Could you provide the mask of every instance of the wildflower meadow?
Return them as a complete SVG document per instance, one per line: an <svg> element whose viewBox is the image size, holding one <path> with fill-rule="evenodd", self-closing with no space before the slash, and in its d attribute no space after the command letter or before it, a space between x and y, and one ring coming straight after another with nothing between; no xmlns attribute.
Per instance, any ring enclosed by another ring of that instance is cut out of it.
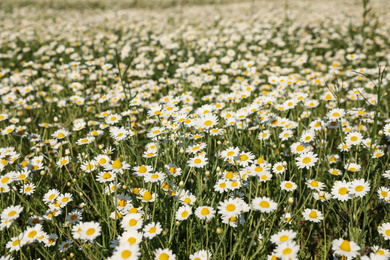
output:
<svg viewBox="0 0 390 260"><path fill-rule="evenodd" d="M114 0L108 4L101 0L60 2L40 0L16 1L6 0L0 4L0 231L0 260L48 259L171 260L344 259L381 260L390 258L390 100L389 96L390 84L390 2L385 0L308 0L196 1L153 0L147 5L144 1Z"/></svg>

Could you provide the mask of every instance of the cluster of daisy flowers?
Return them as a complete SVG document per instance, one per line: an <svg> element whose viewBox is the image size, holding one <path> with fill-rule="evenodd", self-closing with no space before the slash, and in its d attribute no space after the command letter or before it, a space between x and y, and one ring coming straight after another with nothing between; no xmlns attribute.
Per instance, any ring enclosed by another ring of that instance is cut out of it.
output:
<svg viewBox="0 0 390 260"><path fill-rule="evenodd" d="M389 24L370 21L358 27L360 7L340 4L337 0L326 3L316 2L303 13L298 9L288 10L288 19L270 4L264 4L257 14L249 4L203 8L191 7L180 16L168 10L160 12L135 10L85 12L40 10L35 13L23 8L0 14L5 18L0 23L0 230L2 234L0 245L1 259L71 258L76 259L156 259L160 260L261 259L390 259L389 181L390 177L389 157L390 128L388 91L390 76L384 66L390 61ZM325 8L335 14L331 20L319 11ZM40 16L51 17L44 28ZM379 9L375 9L381 17L390 18Z"/></svg>

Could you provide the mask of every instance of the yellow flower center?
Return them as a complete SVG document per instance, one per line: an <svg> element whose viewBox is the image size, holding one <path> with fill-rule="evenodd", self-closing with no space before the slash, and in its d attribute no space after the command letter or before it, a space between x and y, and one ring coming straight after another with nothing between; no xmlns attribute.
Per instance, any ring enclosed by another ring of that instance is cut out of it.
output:
<svg viewBox="0 0 390 260"><path fill-rule="evenodd" d="M311 213L309 215L310 218L317 218L318 216L316 212L317 211L311 211Z"/></svg>
<svg viewBox="0 0 390 260"><path fill-rule="evenodd" d="M261 201L259 205L261 206L259 207L265 208L269 208L270 206L269 202L265 201Z"/></svg>
<svg viewBox="0 0 390 260"><path fill-rule="evenodd" d="M348 190L347 188L343 187L339 189L339 194L343 195L347 194Z"/></svg>
<svg viewBox="0 0 390 260"><path fill-rule="evenodd" d="M122 251L121 256L121 257L125 259L130 257L131 255L131 251L130 251L126 249L127 250Z"/></svg>
<svg viewBox="0 0 390 260"><path fill-rule="evenodd" d="M201 211L201 215L205 216L210 214L210 212L208 208L203 208Z"/></svg>
<svg viewBox="0 0 390 260"><path fill-rule="evenodd" d="M137 220L134 219L130 219L129 224L129 226L133 226L137 225Z"/></svg>
<svg viewBox="0 0 390 260"><path fill-rule="evenodd" d="M86 232L87 235L89 236L94 234L95 233L95 229L93 228L89 228Z"/></svg>
<svg viewBox="0 0 390 260"><path fill-rule="evenodd" d="M364 187L361 185L359 185L355 187L355 191L359 192L363 191Z"/></svg>
<svg viewBox="0 0 390 260"><path fill-rule="evenodd" d="M112 168L117 169L121 169L122 168L122 164L120 160L115 160L112 166Z"/></svg>
<svg viewBox="0 0 390 260"><path fill-rule="evenodd" d="M105 172L103 175L103 179L107 179L111 178L111 174L109 172Z"/></svg>
<svg viewBox="0 0 390 260"><path fill-rule="evenodd" d="M208 126L212 125L212 121L210 120L208 120L204 122L204 125Z"/></svg>
<svg viewBox="0 0 390 260"><path fill-rule="evenodd" d="M235 210L236 208L234 204L229 204L226 206L226 210L230 212Z"/></svg>
<svg viewBox="0 0 390 260"><path fill-rule="evenodd" d="M184 211L181 213L181 217L185 218L189 215L188 211Z"/></svg>
<svg viewBox="0 0 390 260"><path fill-rule="evenodd" d="M146 191L143 196L143 200L148 201L152 200L152 196L150 192L148 191Z"/></svg>
<svg viewBox="0 0 390 260"><path fill-rule="evenodd" d="M349 252L351 251L351 248L350 244L348 240L344 240L340 246L340 249L344 251Z"/></svg>
<svg viewBox="0 0 390 260"><path fill-rule="evenodd" d="M32 231L28 234L29 239L30 238L34 238L32 237L36 236L37 232L34 230Z"/></svg>
<svg viewBox="0 0 390 260"><path fill-rule="evenodd" d="M244 161L248 160L248 156L245 154L244 154L240 156L240 160L243 161Z"/></svg>
<svg viewBox="0 0 390 260"><path fill-rule="evenodd" d="M281 236L279 240L281 241L279 242L283 242L288 240L290 238L288 236L284 235L282 236Z"/></svg>
<svg viewBox="0 0 390 260"><path fill-rule="evenodd" d="M163 253L159 256L159 260L169 260L169 255L165 253Z"/></svg>

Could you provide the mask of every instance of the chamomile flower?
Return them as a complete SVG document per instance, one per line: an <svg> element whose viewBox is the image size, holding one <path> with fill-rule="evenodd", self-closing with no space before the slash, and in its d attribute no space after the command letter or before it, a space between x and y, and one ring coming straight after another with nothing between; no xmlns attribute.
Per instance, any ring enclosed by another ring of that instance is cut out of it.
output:
<svg viewBox="0 0 390 260"><path fill-rule="evenodd" d="M66 156L61 158L57 161L57 165L60 169L61 168L69 164L71 159L71 157L70 156Z"/></svg>
<svg viewBox="0 0 390 260"><path fill-rule="evenodd" d="M358 132L350 132L345 138L347 144L350 145L358 145L362 142L363 138L363 136Z"/></svg>
<svg viewBox="0 0 390 260"><path fill-rule="evenodd" d="M200 207L198 207L195 211L195 215L200 219L210 220L214 217L215 213L215 211L212 207L202 206Z"/></svg>
<svg viewBox="0 0 390 260"><path fill-rule="evenodd" d="M230 199L219 202L218 211L219 214L223 215L228 217L237 216L241 213L242 208L241 203L238 202L237 199L231 199L230 197Z"/></svg>
<svg viewBox="0 0 390 260"><path fill-rule="evenodd" d="M293 131L289 130L285 130L279 134L279 138L281 141L285 141L291 138L292 136L293 138Z"/></svg>
<svg viewBox="0 0 390 260"><path fill-rule="evenodd" d="M150 223L143 228L144 236L146 238L151 239L160 234L161 234L162 230L163 230L160 223L158 221L157 223L153 222L151 223Z"/></svg>
<svg viewBox="0 0 390 260"><path fill-rule="evenodd" d="M91 241L98 237L100 235L101 231L101 227L99 223L97 222L84 222L82 225L80 235L80 239L88 240Z"/></svg>
<svg viewBox="0 0 390 260"><path fill-rule="evenodd" d="M239 148L237 147L233 148L235 147L229 147L229 148L223 151L222 150L221 156L222 158L227 159L232 159L236 157L237 155L238 157L239 152Z"/></svg>
<svg viewBox="0 0 390 260"><path fill-rule="evenodd" d="M370 190L370 186L368 182L367 183L364 179L360 179L358 180L354 180L351 182L350 183L350 190L349 188L350 194L357 196L355 197L364 197Z"/></svg>
<svg viewBox="0 0 390 260"><path fill-rule="evenodd" d="M156 199L157 195L158 194L154 193L153 194L146 190L144 190L140 192L139 197L140 198L142 202L154 202Z"/></svg>
<svg viewBox="0 0 390 260"><path fill-rule="evenodd" d="M322 221L324 217L323 218L323 214L319 211L314 209L305 209L303 213L302 214L305 220L308 220L317 223Z"/></svg>
<svg viewBox="0 0 390 260"><path fill-rule="evenodd" d="M260 132L258 136L258 139L262 141L263 140L267 140L269 139L271 135L269 130L265 130L261 132Z"/></svg>
<svg viewBox="0 0 390 260"><path fill-rule="evenodd" d="M58 250L61 252L65 252L74 245L71 244L73 244L72 240L67 240L65 241L58 246Z"/></svg>
<svg viewBox="0 0 390 260"><path fill-rule="evenodd" d="M124 172L124 170L126 170L130 169L130 165L127 162L116 159L111 163L113 164L109 163L105 165L104 166L104 167L106 171L110 171L114 173L118 173L123 174Z"/></svg>
<svg viewBox="0 0 390 260"><path fill-rule="evenodd" d="M390 189L386 187L383 187L383 186L379 188L377 192L380 200L388 202L390 202Z"/></svg>
<svg viewBox="0 0 390 260"><path fill-rule="evenodd" d="M201 155L199 156L195 156L195 157L188 160L187 163L190 167L201 168L208 164L208 159L204 156L206 155Z"/></svg>
<svg viewBox="0 0 390 260"><path fill-rule="evenodd" d="M155 173L151 173L144 176L144 179L146 183L150 182L154 183L155 182L159 182L163 181L166 177L166 175L162 172L153 172Z"/></svg>
<svg viewBox="0 0 390 260"><path fill-rule="evenodd" d="M145 176L153 171L153 170L152 166L144 165L140 165L142 166L137 166L133 168L133 174L139 177L144 176Z"/></svg>
<svg viewBox="0 0 390 260"><path fill-rule="evenodd" d="M275 255L283 260L292 259L296 259L297 256L300 248L299 245L297 245L295 241L287 241L289 242L281 243L279 244L275 250Z"/></svg>
<svg viewBox="0 0 390 260"><path fill-rule="evenodd" d="M336 108L331 110L327 113L327 117L331 120L338 120L342 118L345 114L345 110L343 109Z"/></svg>
<svg viewBox="0 0 390 260"><path fill-rule="evenodd" d="M168 249L157 249L154 254L155 254L155 256L154 260L176 260L176 256L177 255L173 254L172 250Z"/></svg>
<svg viewBox="0 0 390 260"><path fill-rule="evenodd" d="M308 131L304 131L301 136L300 141L300 142L305 143L309 143L313 141L314 141L315 136L315 132L311 130L306 130Z"/></svg>
<svg viewBox="0 0 390 260"><path fill-rule="evenodd" d="M11 239L8 243L7 241L6 248L10 249L9 250L9 252L18 251L20 250L22 246L21 244L22 234L18 235L20 236L12 237Z"/></svg>
<svg viewBox="0 0 390 260"><path fill-rule="evenodd" d="M198 251L193 254L192 254L189 256L190 260L211 260L212 256L212 253L208 250L202 250Z"/></svg>
<svg viewBox="0 0 390 260"><path fill-rule="evenodd" d="M275 163L272 168L272 171L276 174L280 174L284 173L287 169L288 168L284 167L283 162L277 162L279 163Z"/></svg>
<svg viewBox="0 0 390 260"><path fill-rule="evenodd" d="M251 205L254 210L257 210L264 213L268 213L272 212L276 210L278 204L272 200L266 197L257 197L252 200Z"/></svg>
<svg viewBox="0 0 390 260"><path fill-rule="evenodd" d="M175 215L175 218L180 221L188 219L192 214L192 208L190 206L186 205L179 207Z"/></svg>
<svg viewBox="0 0 390 260"><path fill-rule="evenodd" d="M123 227L126 231L137 230L141 228L142 228L143 221L142 214L138 213L133 213L135 214L129 214L122 218L121 223L122 229Z"/></svg>
<svg viewBox="0 0 390 260"><path fill-rule="evenodd" d="M32 227L27 227L27 229L25 231L21 240L21 244L23 245L28 244L34 242L40 237L44 234L42 225L40 224L38 224Z"/></svg>
<svg viewBox="0 0 390 260"><path fill-rule="evenodd" d="M111 125L115 124L121 120L122 118L122 116L118 114L110 114L112 115L107 115L109 116L105 117L105 121L106 123Z"/></svg>
<svg viewBox="0 0 390 260"><path fill-rule="evenodd" d="M378 228L378 232L383 236L385 240L390 240L390 223L389 222L381 224Z"/></svg>
<svg viewBox="0 0 390 260"><path fill-rule="evenodd" d="M294 182L288 181L283 181L280 185L281 189L284 190L288 191L292 191L296 190L297 186Z"/></svg>
<svg viewBox="0 0 390 260"><path fill-rule="evenodd" d="M111 162L111 158L107 155L101 154L103 155L99 155L94 158L95 163L96 161L100 166L104 166L103 167Z"/></svg>
<svg viewBox="0 0 390 260"><path fill-rule="evenodd" d="M95 137L84 137L86 138L82 138L78 140L77 140L76 144L79 145L86 145L92 143L95 139Z"/></svg>
<svg viewBox="0 0 390 260"><path fill-rule="evenodd" d="M97 175L96 180L101 183L111 182L115 180L116 174L116 173L108 171L103 171L105 172L99 172Z"/></svg>
<svg viewBox="0 0 390 260"><path fill-rule="evenodd" d="M17 205L15 206L9 206L2 211L1 215L1 219L5 219L12 220L19 218L20 214L23 210L23 207L19 206L21 205Z"/></svg>
<svg viewBox="0 0 390 260"><path fill-rule="evenodd" d="M51 135L54 138L56 138L60 140L65 138L70 135L70 132L65 129L60 129L56 131Z"/></svg>
<svg viewBox="0 0 390 260"><path fill-rule="evenodd" d="M107 260L137 260L141 254L138 244L130 246L125 244L121 245L116 247L113 254L111 258L107 258Z"/></svg>
<svg viewBox="0 0 390 260"><path fill-rule="evenodd" d="M343 175L342 171L338 169L334 168L331 168L327 171L334 176L338 176Z"/></svg>
<svg viewBox="0 0 390 260"><path fill-rule="evenodd" d="M272 235L270 239L272 243L278 245L282 243L287 242L292 240L296 237L297 233L291 230L282 230L276 234Z"/></svg>
<svg viewBox="0 0 390 260"><path fill-rule="evenodd" d="M359 252L360 248L355 242L348 240L344 240L343 238L339 238L332 241L332 250L338 255L353 258L359 255Z"/></svg>
<svg viewBox="0 0 390 260"><path fill-rule="evenodd" d="M23 187L20 188L19 192L26 195L30 196L31 195L35 192L36 187L35 184L31 183L27 184L23 184Z"/></svg>
<svg viewBox="0 0 390 260"><path fill-rule="evenodd" d="M131 230L133 231L126 231L122 233L119 237L119 244L122 246L126 245L128 246L139 245L142 241L143 235L144 234L135 230Z"/></svg>
<svg viewBox="0 0 390 260"><path fill-rule="evenodd" d="M320 191L325 187L325 184L321 182L311 179L308 179L306 182L307 187L313 190Z"/></svg>
<svg viewBox="0 0 390 260"><path fill-rule="evenodd" d="M82 220L82 210L74 209L76 210L74 210L69 213L68 214L66 218L66 221L72 224L74 224Z"/></svg>
<svg viewBox="0 0 390 260"><path fill-rule="evenodd" d="M353 172L357 172L360 171L361 167L359 164L353 163L347 163L344 168L349 171Z"/></svg>
<svg viewBox="0 0 390 260"><path fill-rule="evenodd" d="M180 176L182 173L181 167L180 169L177 165L170 163L172 164L166 165L165 164L165 169L168 174L174 176Z"/></svg>
<svg viewBox="0 0 390 260"><path fill-rule="evenodd" d="M48 204L50 203L54 203L55 199L60 195L59 191L55 189L52 189L48 191L44 196L43 201Z"/></svg>
<svg viewBox="0 0 390 260"><path fill-rule="evenodd" d="M300 156L296 158L296 163L299 169L303 169L304 168L308 169L311 167L315 166L315 164L318 160L317 155L312 152L310 152L306 153L300 154Z"/></svg>
<svg viewBox="0 0 390 260"><path fill-rule="evenodd" d="M351 197L349 190L350 190L350 183L349 183L344 180L345 181L336 181L333 186L332 189L331 193L335 199L342 201L346 201L352 198Z"/></svg>

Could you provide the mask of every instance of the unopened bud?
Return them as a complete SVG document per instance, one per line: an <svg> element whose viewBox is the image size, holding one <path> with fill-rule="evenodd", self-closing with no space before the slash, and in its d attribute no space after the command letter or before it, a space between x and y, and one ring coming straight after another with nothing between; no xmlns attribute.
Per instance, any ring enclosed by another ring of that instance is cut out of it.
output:
<svg viewBox="0 0 390 260"><path fill-rule="evenodd" d="M288 199L288 203L292 204L294 202L294 198L292 197L291 197Z"/></svg>

